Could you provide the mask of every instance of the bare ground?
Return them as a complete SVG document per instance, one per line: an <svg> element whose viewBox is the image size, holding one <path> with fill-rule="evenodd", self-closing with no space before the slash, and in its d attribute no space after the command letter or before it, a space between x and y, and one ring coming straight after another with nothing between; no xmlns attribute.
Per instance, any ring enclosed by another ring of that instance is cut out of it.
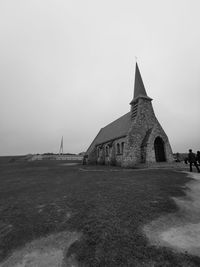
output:
<svg viewBox="0 0 200 267"><path fill-rule="evenodd" d="M183 252L194 255L200 256L200 174L196 173L192 173L186 172L188 176L194 179L185 185L185 191L186 195L182 197L172 197L179 209L177 212L162 216L148 224L144 226L144 231L153 245L169 247L177 251Z"/></svg>
<svg viewBox="0 0 200 267"><path fill-rule="evenodd" d="M19 267L57 267L74 266L76 265L71 263L67 264L67 261L65 257L67 251L69 247L73 242L77 241L80 235L74 232L60 232L62 233L52 234L48 236L38 239L26 244L23 248L17 250L6 260L0 264L0 267L14 267L12 266Z"/></svg>

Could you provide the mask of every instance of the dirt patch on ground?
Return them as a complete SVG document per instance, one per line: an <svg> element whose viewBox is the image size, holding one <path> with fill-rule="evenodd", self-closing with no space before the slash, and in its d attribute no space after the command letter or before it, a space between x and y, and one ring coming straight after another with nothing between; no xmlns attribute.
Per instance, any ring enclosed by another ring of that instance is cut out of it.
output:
<svg viewBox="0 0 200 267"><path fill-rule="evenodd" d="M147 225L144 227L144 231L147 236L152 244L158 246L166 246L179 251L188 253L194 255L200 256L200 192L200 174L196 173L192 173L186 172L188 176L194 179L194 180L186 184L184 188L186 195L185 197L173 198L173 199L178 206L180 210L176 213L170 214L163 216Z"/></svg>
<svg viewBox="0 0 200 267"><path fill-rule="evenodd" d="M77 266L74 262L72 266L72 264L67 263L66 256L67 251L70 245L74 242L80 238L80 235L74 232L61 232L61 233L49 235L49 236L33 241L29 243L23 248L14 252L7 260L0 264L0 267L14 267L12 266L19 267L54 267Z"/></svg>

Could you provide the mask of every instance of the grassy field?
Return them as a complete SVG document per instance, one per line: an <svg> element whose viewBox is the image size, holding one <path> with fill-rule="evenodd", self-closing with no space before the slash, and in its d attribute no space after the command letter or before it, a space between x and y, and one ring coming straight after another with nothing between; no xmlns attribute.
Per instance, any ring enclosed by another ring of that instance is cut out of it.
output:
<svg viewBox="0 0 200 267"><path fill-rule="evenodd" d="M200 258L173 252L169 249L152 247L140 229L147 223L163 214L176 211L176 206L170 197L183 195L181 186L189 180L184 174L168 170L125 170L114 167L98 166L68 166L58 161L26 162L22 160L10 160L6 158L0 160L0 262L15 249L21 247L27 242L52 233L60 232L65 230L81 232L82 238L70 246L67 257L74 253L81 266L200 266Z"/></svg>

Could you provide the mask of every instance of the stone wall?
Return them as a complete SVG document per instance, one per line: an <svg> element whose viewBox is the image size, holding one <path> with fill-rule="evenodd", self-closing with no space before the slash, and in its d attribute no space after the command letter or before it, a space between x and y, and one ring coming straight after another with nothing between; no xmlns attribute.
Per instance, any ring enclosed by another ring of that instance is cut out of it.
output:
<svg viewBox="0 0 200 267"><path fill-rule="evenodd" d="M42 160L61 160L76 161L76 160L78 161L82 161L83 157L84 156L78 155L60 155L56 154L50 155L40 154L38 155L34 155L31 157L30 157L29 161Z"/></svg>
<svg viewBox="0 0 200 267"><path fill-rule="evenodd" d="M88 154L87 163L90 164L97 164L97 151L95 146L92 151L89 153Z"/></svg>
<svg viewBox="0 0 200 267"><path fill-rule="evenodd" d="M96 159L97 164L113 165L120 166L122 165L126 143L126 139L125 137L123 138L116 139L100 145L96 146Z"/></svg>
<svg viewBox="0 0 200 267"><path fill-rule="evenodd" d="M167 162L173 162L174 160L172 151L168 138L158 121L157 121L152 130L146 145L146 158L145 162L148 163L156 162L155 156L154 143L155 139L158 137L162 138L162 139L164 142L164 147L166 159Z"/></svg>
<svg viewBox="0 0 200 267"><path fill-rule="evenodd" d="M143 163L151 163L156 162L156 158L155 154L154 143L156 138L159 137L161 138L164 144L164 149L165 157L167 162L172 162L173 160L172 150L167 136L158 121L154 113L153 107L150 98L146 97L139 97L136 104L133 102L131 102L132 120L131 126L126 137L120 138L101 144L97 145L89 155L88 159L88 163L102 164L111 165L115 165L125 167L133 167L138 164ZM122 151L122 143L123 145L123 154Z"/></svg>
<svg viewBox="0 0 200 267"><path fill-rule="evenodd" d="M153 108L151 102L151 100L143 98L139 98L137 105L137 115L134 114L132 124L130 129L128 133L127 147L123 161L122 166L127 167L133 167L140 163L151 162L155 162L156 160L155 156L154 143L156 137L160 136L164 142L166 160L170 162L173 158L172 152L167 136L155 116ZM132 106L130 110L134 110Z"/></svg>

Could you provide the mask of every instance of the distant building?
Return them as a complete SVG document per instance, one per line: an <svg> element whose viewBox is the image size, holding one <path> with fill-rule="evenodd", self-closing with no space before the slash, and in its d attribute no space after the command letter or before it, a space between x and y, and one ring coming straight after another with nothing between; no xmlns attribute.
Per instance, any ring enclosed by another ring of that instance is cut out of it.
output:
<svg viewBox="0 0 200 267"><path fill-rule="evenodd" d="M101 129L89 147L86 153L88 163L107 164L116 165L124 167L133 167L138 164L142 163L165 162L173 162L173 157L172 150L167 136L157 119L154 113L153 107L151 101L153 100L147 95L141 76L137 63L136 64L135 74L134 95L133 99L130 103L131 107L131 111Z"/></svg>

